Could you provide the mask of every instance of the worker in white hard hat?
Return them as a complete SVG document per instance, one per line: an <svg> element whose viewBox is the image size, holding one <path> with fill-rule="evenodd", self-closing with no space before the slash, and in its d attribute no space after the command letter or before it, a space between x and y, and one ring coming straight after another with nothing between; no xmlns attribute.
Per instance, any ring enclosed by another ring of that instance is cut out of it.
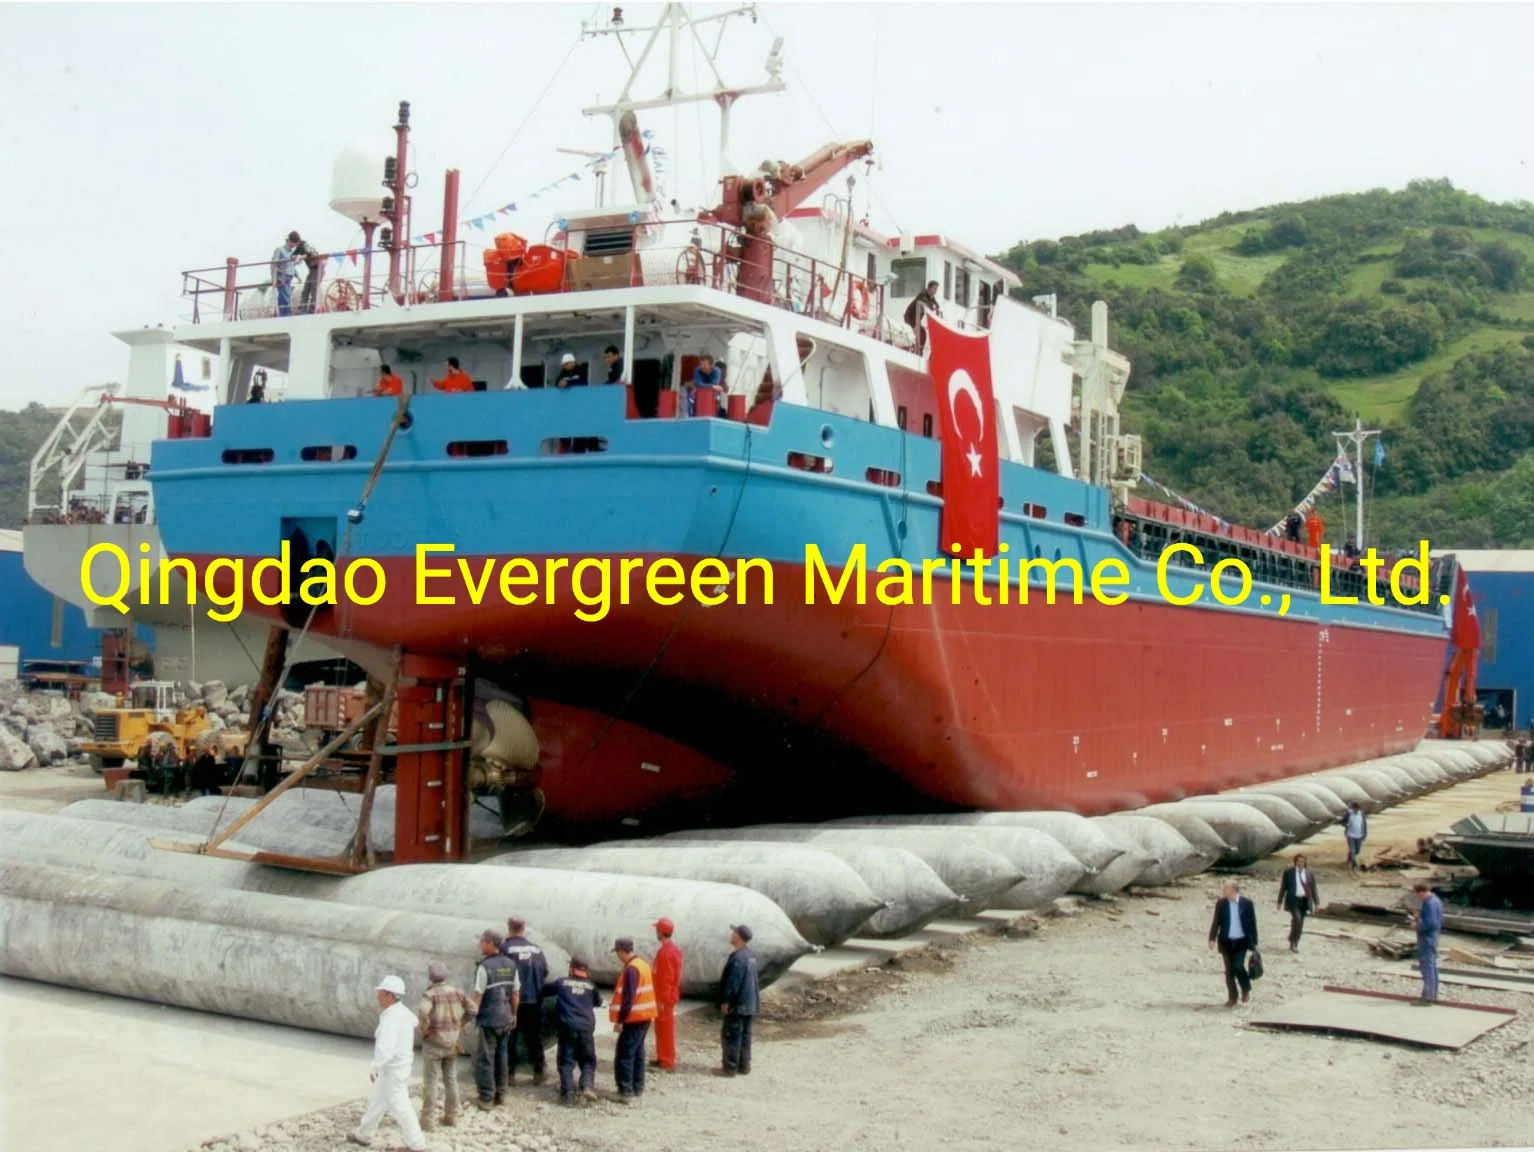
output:
<svg viewBox="0 0 1534 1152"><path fill-rule="evenodd" d="M388 975L376 986L376 993L380 1011L370 1076L372 1088L358 1129L347 1136L351 1143L368 1146L384 1114L391 1115L399 1127L410 1152L424 1152L426 1147L424 1135L409 1095L409 1080L413 1059L414 1035L417 1025L417 1015L403 1004L405 985L399 976Z"/></svg>

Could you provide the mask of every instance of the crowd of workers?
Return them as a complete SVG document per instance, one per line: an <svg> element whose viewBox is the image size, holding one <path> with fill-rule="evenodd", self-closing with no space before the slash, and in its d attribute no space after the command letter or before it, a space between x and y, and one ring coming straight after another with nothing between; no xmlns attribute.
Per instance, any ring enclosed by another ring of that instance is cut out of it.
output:
<svg viewBox="0 0 1534 1152"><path fill-rule="evenodd" d="M508 920L509 936L487 929L481 936L472 992L448 983L446 966L434 961L427 970L428 983L413 1013L406 1003L405 982L397 975L386 976L375 989L380 1010L371 1070L372 1087L359 1127L348 1137L353 1144L369 1145L386 1113L394 1119L412 1152L426 1148L424 1133L440 1124L453 1127L461 1107L457 1063L467 1030L473 1027L479 1040L473 1063L474 1106L485 1111L502 1105L515 1082L520 1050L524 1051L534 1087L546 1082L543 1004L553 1005L559 1097L566 1106L595 1099L597 1011L605 1002L584 958L572 956L566 975L551 979L544 950L527 938L525 921L515 916ZM612 950L623 967L605 1005L616 1039L614 1074L619 1102L629 1104L644 1094L647 1040L653 1023L657 1050L649 1066L668 1071L676 1069L675 1010L680 999L684 954L674 940L674 922L664 917L654 923L657 945L653 963L638 953L632 938L617 938ZM715 1074L726 1077L750 1073L752 1023L759 1010L759 981L749 925L731 927L732 951L721 974L719 998L722 1060ZM419 1118L408 1093L416 1030L420 1030L423 1067L422 1105Z"/></svg>

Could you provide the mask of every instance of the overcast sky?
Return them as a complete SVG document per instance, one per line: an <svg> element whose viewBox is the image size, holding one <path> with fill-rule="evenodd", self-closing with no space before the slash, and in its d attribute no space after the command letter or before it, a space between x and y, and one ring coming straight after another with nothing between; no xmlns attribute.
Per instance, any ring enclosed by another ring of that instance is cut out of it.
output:
<svg viewBox="0 0 1534 1152"><path fill-rule="evenodd" d="M789 93L745 100L734 115L732 165L802 157L832 139L875 138L882 167L856 170L858 204L871 184L875 227L945 234L990 253L1024 240L1132 223L1150 229L1279 201L1439 177L1497 200L1534 198L1527 75L1534 11L1526 5L890 4L775 3L760 7L760 23L734 22L723 55L730 83L759 82L774 35L782 35ZM460 168L465 219L516 200L521 211L497 224L539 237L559 205L589 206L591 177L533 201L528 195L583 163L554 149L609 147L608 122L580 116L581 107L613 97L627 72L612 40L577 42L582 20L606 24L612 4L187 4L0 4L0 218L7 264L0 291L11 369L0 382L0 407L65 402L84 386L122 377L127 351L109 332L176 320L182 270L220 265L227 255L260 260L294 227L326 251L356 246L361 234L328 207L332 159L347 146L392 154L396 102L412 101L417 234L439 226L443 170ZM718 178L718 113L707 105L640 116L666 156L662 181L683 195ZM624 5L628 25L650 22L660 5ZM706 77L692 56L679 71L684 86Z"/></svg>

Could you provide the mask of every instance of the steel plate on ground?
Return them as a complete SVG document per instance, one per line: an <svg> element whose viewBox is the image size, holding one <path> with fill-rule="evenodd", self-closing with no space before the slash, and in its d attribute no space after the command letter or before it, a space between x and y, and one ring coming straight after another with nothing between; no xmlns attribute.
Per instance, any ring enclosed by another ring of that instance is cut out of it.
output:
<svg viewBox="0 0 1534 1152"><path fill-rule="evenodd" d="M1415 1005L1412 997L1361 989L1326 986L1320 991L1278 1007L1251 1021L1254 1026L1344 1033L1378 1039L1403 1041L1428 1047L1458 1049L1516 1017L1514 1010L1442 1001L1429 1006Z"/></svg>

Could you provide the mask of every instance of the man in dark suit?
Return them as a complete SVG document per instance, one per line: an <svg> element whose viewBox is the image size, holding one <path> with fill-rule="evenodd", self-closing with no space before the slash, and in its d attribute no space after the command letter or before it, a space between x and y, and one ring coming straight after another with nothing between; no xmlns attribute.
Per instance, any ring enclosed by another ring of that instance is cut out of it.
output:
<svg viewBox="0 0 1534 1152"><path fill-rule="evenodd" d="M1293 863L1282 875L1278 897L1278 908L1288 911L1291 918L1289 942L1291 952L1296 952L1303 929L1305 917L1314 912L1319 905L1319 896L1313 872L1308 868L1308 860L1302 853L1294 857Z"/></svg>
<svg viewBox="0 0 1534 1152"><path fill-rule="evenodd" d="M1241 1003L1248 1002L1250 995L1251 983L1246 964L1247 953L1258 946L1258 931L1254 903L1240 894L1238 884L1228 880L1223 887L1221 900L1216 903L1208 939L1209 949L1219 949L1224 961L1226 986L1228 995L1227 1008L1237 1004L1237 989L1239 984Z"/></svg>

